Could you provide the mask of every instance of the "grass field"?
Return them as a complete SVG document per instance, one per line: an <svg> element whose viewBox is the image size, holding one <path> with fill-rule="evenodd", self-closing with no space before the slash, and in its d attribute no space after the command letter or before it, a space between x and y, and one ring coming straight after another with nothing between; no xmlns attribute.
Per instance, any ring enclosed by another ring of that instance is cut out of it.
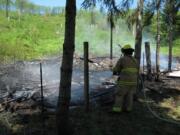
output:
<svg viewBox="0 0 180 135"><path fill-rule="evenodd" d="M47 56L57 55L62 53L62 49L64 37L64 14L62 13L58 15L35 15L23 14L20 19L16 12L11 12L10 20L7 19L3 11L0 11L0 61L23 60L30 60ZM109 55L110 49L110 32L109 25L107 22L106 16L97 12L96 12L94 16L95 20L94 24L91 24L91 15L88 11L81 10L77 12L76 23L75 52L81 55L83 52L83 42L88 41L90 45L90 54L97 56ZM113 37L113 50L115 55L119 57L120 49L117 44L123 45L128 43L129 44L134 45L134 37L131 32L128 28L125 21L121 19L118 19L114 30ZM174 42L173 56L180 56L179 46L180 40L176 39ZM162 46L161 50L163 54L168 54L167 46ZM147 39L148 35L152 35L145 31L143 35L143 40ZM152 42L153 38L149 36L149 41Z"/></svg>

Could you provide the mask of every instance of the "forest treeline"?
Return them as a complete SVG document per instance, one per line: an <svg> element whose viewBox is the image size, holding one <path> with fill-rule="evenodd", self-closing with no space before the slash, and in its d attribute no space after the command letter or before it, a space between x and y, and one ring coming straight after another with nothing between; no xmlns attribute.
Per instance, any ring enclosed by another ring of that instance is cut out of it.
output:
<svg viewBox="0 0 180 135"><path fill-rule="evenodd" d="M49 7L45 6L37 5L33 3L28 0L1 0L0 3L0 10L5 10L6 12L6 17L11 16L9 12L12 11L18 11L18 13L19 15L24 14L40 14L38 15L45 14L49 14L53 15L61 13L65 11L65 8L63 7L58 6L54 7Z"/></svg>

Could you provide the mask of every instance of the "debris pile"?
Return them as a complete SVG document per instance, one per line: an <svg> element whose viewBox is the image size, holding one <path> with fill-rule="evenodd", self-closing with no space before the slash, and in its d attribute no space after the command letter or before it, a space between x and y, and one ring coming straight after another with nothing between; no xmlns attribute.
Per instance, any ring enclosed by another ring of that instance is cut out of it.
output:
<svg viewBox="0 0 180 135"><path fill-rule="evenodd" d="M40 100L40 93L36 92L32 93L28 92L24 93L26 92L21 92L21 95L19 92L18 96L19 95L18 97L16 92L16 94L8 94L7 96L1 97L0 102L0 112L6 111L15 112L23 115L24 114L29 113L27 114L31 114L35 112L39 112L40 110L41 101Z"/></svg>

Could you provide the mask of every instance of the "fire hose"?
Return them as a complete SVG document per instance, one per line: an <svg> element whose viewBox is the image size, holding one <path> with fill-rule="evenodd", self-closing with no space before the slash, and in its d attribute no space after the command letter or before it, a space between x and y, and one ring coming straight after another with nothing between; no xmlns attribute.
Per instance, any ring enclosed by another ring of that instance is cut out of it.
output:
<svg viewBox="0 0 180 135"><path fill-rule="evenodd" d="M180 126L180 122L174 121L175 120L166 119L161 117L154 111L152 109L147 101L148 101L145 89L144 82L141 75L139 75L139 81L141 82L142 86L142 90L146 105L146 106L151 114L156 118L162 121L164 121L170 123L175 124ZM120 44L117 45L121 48L122 48Z"/></svg>
<svg viewBox="0 0 180 135"><path fill-rule="evenodd" d="M138 90L140 91L144 94L143 95L145 101L146 107L147 107L149 112L156 118L162 121L164 121L170 123L175 124L179 126L180 126L180 122L178 122L174 120L167 119L160 116L154 111L153 110L150 106L150 104L149 104L145 89L144 83L143 79L141 75L139 75L139 81L142 82L138 84L141 85L142 89L143 90ZM92 97L90 98L96 98L102 96L107 95L113 91L105 91L105 92L95 95ZM115 86L115 82L114 84L111 84Z"/></svg>
<svg viewBox="0 0 180 135"><path fill-rule="evenodd" d="M180 126L180 122L179 122L172 120L164 118L160 116L154 111L153 111L148 102L148 101L145 89L144 82L141 75L140 77L139 75L139 78L141 82L142 86L142 90L146 105L146 106L151 114L156 118L162 121L164 121L172 124L176 124L176 125Z"/></svg>

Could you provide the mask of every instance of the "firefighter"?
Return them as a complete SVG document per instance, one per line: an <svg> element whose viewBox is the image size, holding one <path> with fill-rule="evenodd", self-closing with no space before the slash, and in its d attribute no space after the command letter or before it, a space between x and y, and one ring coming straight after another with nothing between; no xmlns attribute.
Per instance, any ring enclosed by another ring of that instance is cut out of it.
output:
<svg viewBox="0 0 180 135"><path fill-rule="evenodd" d="M130 112L133 108L133 96L136 91L137 83L138 67L136 59L132 56L134 49L130 46L132 45L127 44L126 46L125 44L121 50L121 51L123 54L123 55L118 61L113 69L113 75L118 75L117 85L115 101L114 105L112 109L112 112L114 112L118 113L124 111ZM124 109L126 110L121 110Z"/></svg>

